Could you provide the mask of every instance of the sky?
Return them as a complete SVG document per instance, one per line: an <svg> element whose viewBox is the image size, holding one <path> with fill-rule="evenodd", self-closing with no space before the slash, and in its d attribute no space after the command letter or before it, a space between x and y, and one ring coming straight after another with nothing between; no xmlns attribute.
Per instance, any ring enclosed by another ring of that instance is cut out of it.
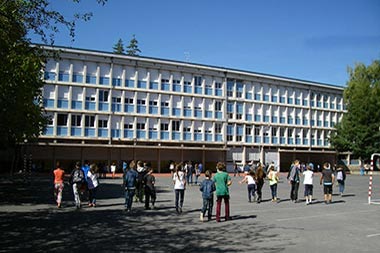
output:
<svg viewBox="0 0 380 253"><path fill-rule="evenodd" d="M346 86L349 76L347 71L348 67L354 67L356 63L363 63L367 65L380 58L380 0L374 0L251 0L109 0L104 6L96 4L96 0L83 0L78 4L74 4L72 0L52 0L52 7L70 18L76 12L93 12L91 21L77 23L75 42L71 41L68 31L61 30L56 36L54 45L110 52L120 37L127 46L134 33L142 56L189 62L268 74L341 86ZM39 43L38 39L32 36L32 42Z"/></svg>

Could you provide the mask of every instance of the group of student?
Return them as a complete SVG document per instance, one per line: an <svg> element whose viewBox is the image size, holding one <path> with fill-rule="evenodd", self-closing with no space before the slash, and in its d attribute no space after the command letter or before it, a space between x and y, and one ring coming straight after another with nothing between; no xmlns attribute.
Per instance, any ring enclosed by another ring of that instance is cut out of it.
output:
<svg viewBox="0 0 380 253"><path fill-rule="evenodd" d="M97 164L92 164L90 165L88 161L86 161L82 167L80 162L76 162L73 170L70 175L69 182L72 188L74 197L75 205L77 209L81 209L81 195L87 192L89 201L88 204L89 207L96 207L96 198L97 190L99 185ZM54 194L56 202L58 208L61 208L62 200L62 196L64 185L65 171L61 167L59 160L56 164L56 168L53 172L54 176Z"/></svg>
<svg viewBox="0 0 380 253"><path fill-rule="evenodd" d="M153 173L153 169L149 163L131 161L129 164L123 162L123 186L125 190L125 211L131 212L133 200L145 203L145 209L155 208L156 197L155 180ZM200 213L200 220L205 222L205 217L211 220L214 201L214 191L216 196L216 221L220 223L221 205L224 200L225 212L225 221L230 220L229 187L232 183L231 177L226 171L226 167L224 163L218 162L216 166L216 173L213 177L211 169L204 172L205 178L199 185L203 201ZM86 161L82 167L80 162L76 162L75 167L71 173L69 181L72 187L74 198L76 208L81 208L81 195L88 190L89 207L96 207L96 195L99 184L97 173L97 166ZM245 172L245 176L239 183L241 184L246 183L248 192L248 201L260 203L262 200L262 190L264 183L266 177L270 185L272 202L277 202L277 187L279 180L279 173L272 163L266 171L260 163ZM301 165L299 160L295 160L291 166L287 178L290 185L290 200L296 203L298 202L298 194L301 177L303 177L304 190L304 194L306 205L311 204L313 199L313 164ZM186 186L191 182L188 177L189 163L177 163L172 162L170 167L174 189L175 199L175 209L178 214L182 214ZM320 178L320 184L323 185L325 203L328 204L332 202L332 192L335 179L337 180L341 196L344 190L346 175L342 166L337 166L335 172L329 163L324 163ZM62 193L64 186L64 171L58 161L54 173L54 191L58 209L61 207L62 197Z"/></svg>
<svg viewBox="0 0 380 253"><path fill-rule="evenodd" d="M263 165L258 164L256 168L251 168L246 174L246 175L240 183L247 183L248 197L249 202L251 202L251 197L256 198L256 191L257 193L257 203L260 203L262 196L262 188L265 176L267 176L269 183L269 185L271 190L272 202L277 202L277 185L279 181L279 173L272 163L268 168L267 175L263 169ZM290 185L290 198L294 203L298 203L298 193L302 175L303 176L304 192L305 201L306 205L312 204L313 196L313 183L314 167L312 163L302 166L299 160L295 160L291 166L287 178ZM346 175L344 171L344 167L340 165L336 166L336 170L334 173L331 163L324 163L320 178L320 185L323 184L324 200L326 204L330 204L332 201L332 194L335 177L338 183L340 196L344 194Z"/></svg>

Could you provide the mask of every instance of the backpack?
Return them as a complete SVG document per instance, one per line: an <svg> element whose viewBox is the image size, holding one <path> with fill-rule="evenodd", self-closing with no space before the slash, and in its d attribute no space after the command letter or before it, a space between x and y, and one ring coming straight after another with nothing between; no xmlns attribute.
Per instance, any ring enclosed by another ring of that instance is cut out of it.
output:
<svg viewBox="0 0 380 253"><path fill-rule="evenodd" d="M79 169L80 170L74 170L72 174L72 180L71 180L73 184L76 183L83 183L85 180L83 171Z"/></svg>

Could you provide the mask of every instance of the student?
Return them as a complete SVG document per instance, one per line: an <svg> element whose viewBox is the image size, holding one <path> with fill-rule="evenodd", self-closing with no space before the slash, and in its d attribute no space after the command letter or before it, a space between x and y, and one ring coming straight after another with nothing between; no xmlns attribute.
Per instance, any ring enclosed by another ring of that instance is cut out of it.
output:
<svg viewBox="0 0 380 253"><path fill-rule="evenodd" d="M195 185L198 185L198 179L201 173L199 169L199 165L196 163L194 167L195 167Z"/></svg>
<svg viewBox="0 0 380 253"><path fill-rule="evenodd" d="M298 192L300 180L300 165L299 160L295 160L292 165L289 172L288 177L289 184L291 185L290 199L295 203L297 203L298 197Z"/></svg>
<svg viewBox="0 0 380 253"><path fill-rule="evenodd" d="M255 172L252 170L250 170L248 174L239 182L240 184L245 183L247 183L248 199L249 202L252 202L251 197L253 196L255 202L256 196L256 187L255 176Z"/></svg>
<svg viewBox="0 0 380 253"><path fill-rule="evenodd" d="M324 196L325 204L328 204L332 202L332 197L334 178L335 180L334 175L331 169L331 165L327 162L323 164L323 168L320 179L320 184L321 186L323 182L324 192Z"/></svg>
<svg viewBox="0 0 380 253"><path fill-rule="evenodd" d="M56 169L53 171L54 175L54 194L56 202L58 208L61 208L62 196L62 194L64 186L64 181L65 171L62 169L61 168L59 160L56 164Z"/></svg>
<svg viewBox="0 0 380 253"><path fill-rule="evenodd" d="M81 189L83 184L85 184L85 177L82 169L81 168L79 160L78 162L76 162L75 166L70 176L70 183L72 186L75 204L75 205L77 209L81 208L81 202L80 193L80 189Z"/></svg>
<svg viewBox="0 0 380 253"><path fill-rule="evenodd" d="M175 172L173 176L173 180L175 195L175 205L176 211L178 214L182 213L182 209L184 201L184 195L185 191L186 181L185 175L183 171L182 172L183 168L182 164L177 164L175 170Z"/></svg>
<svg viewBox="0 0 380 253"><path fill-rule="evenodd" d="M114 179L116 171L116 166L115 162L113 162L110 168L111 170L113 180Z"/></svg>
<svg viewBox="0 0 380 253"><path fill-rule="evenodd" d="M96 164L91 164L90 167L90 169L87 174L87 180L89 192L89 207L95 207L96 205L96 195L99 184L97 173L98 168L97 168Z"/></svg>
<svg viewBox="0 0 380 253"><path fill-rule="evenodd" d="M271 191L272 198L272 202L277 202L277 187L279 179L278 174L278 173L275 169L274 163L269 166L269 171L268 175L269 183Z"/></svg>
<svg viewBox="0 0 380 253"><path fill-rule="evenodd" d="M203 204L200 215L200 221L204 222L204 215L206 214L206 210L208 210L208 221L210 221L212 216L213 202L213 192L217 189L213 180L211 180L211 176L212 174L210 170L206 170L205 175L205 180L201 183L200 188L200 190L202 193Z"/></svg>
<svg viewBox="0 0 380 253"><path fill-rule="evenodd" d="M136 189L136 186L138 175L137 171L135 169L135 162L131 161L125 173L125 179L124 183L125 189L125 207L127 212L131 212L132 204Z"/></svg>
<svg viewBox="0 0 380 253"><path fill-rule="evenodd" d="M238 167L237 163L234 163L234 176L235 178L237 173L238 175L239 177L240 175L240 171Z"/></svg>
<svg viewBox="0 0 380 253"><path fill-rule="evenodd" d="M262 189L264 184L264 180L266 176L266 173L265 173L262 165L260 164L256 170L256 178L257 193L258 197L257 199L257 203L260 203L262 200Z"/></svg>
<svg viewBox="0 0 380 253"><path fill-rule="evenodd" d="M155 206L156 195L155 184L155 178L153 174L153 168L152 168L149 166L148 165L147 173L144 177L145 193L145 208L146 210L150 210L151 209L149 206L150 200L152 204L152 208L156 207Z"/></svg>
<svg viewBox="0 0 380 253"><path fill-rule="evenodd" d="M146 173L146 167L144 167L144 163L142 161L138 161L137 164L137 169L138 177L136 187L136 193L135 198L136 202L139 201L140 203L144 203L144 184L143 179Z"/></svg>
<svg viewBox="0 0 380 253"><path fill-rule="evenodd" d="M304 196L306 201L306 205L308 205L312 203L313 187L313 173L312 168L309 163L306 167L306 169L303 173L304 179L303 183L304 185Z"/></svg>
<svg viewBox="0 0 380 253"><path fill-rule="evenodd" d="M344 169L342 165L338 165L337 170L337 180L339 187L339 192L342 197L344 192L345 186L346 172L345 174Z"/></svg>
<svg viewBox="0 0 380 253"><path fill-rule="evenodd" d="M217 204L216 211L216 221L220 223L220 216L221 206L222 200L224 200L225 208L225 219L226 221L231 219L230 215L229 194L229 187L232 183L231 179L226 170L225 164L221 162L218 162L216 168L217 168L217 172L214 177L213 179L215 183L216 187Z"/></svg>

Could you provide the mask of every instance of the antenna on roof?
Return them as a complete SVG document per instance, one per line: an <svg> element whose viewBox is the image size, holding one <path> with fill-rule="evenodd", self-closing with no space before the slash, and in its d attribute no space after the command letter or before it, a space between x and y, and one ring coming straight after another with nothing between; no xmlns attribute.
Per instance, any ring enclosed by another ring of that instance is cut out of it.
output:
<svg viewBox="0 0 380 253"><path fill-rule="evenodd" d="M184 52L185 60L186 62L190 62L190 53L186 51Z"/></svg>

